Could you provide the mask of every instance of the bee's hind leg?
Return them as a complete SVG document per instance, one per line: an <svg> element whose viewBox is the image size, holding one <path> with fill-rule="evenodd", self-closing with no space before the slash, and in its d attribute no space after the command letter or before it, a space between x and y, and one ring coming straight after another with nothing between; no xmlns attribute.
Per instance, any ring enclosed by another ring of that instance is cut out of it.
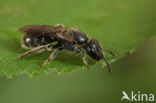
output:
<svg viewBox="0 0 156 103"><path fill-rule="evenodd" d="M41 46L34 48L33 49L22 54L15 58L13 59L16 60L17 60L29 55L42 52L46 50L47 49L52 48L51 45L43 45L45 46Z"/></svg>
<svg viewBox="0 0 156 103"><path fill-rule="evenodd" d="M50 55L46 61L39 67L37 68L40 69L47 64L54 59L59 51L60 50L62 49L56 48L58 49L54 50L52 54L50 54Z"/></svg>

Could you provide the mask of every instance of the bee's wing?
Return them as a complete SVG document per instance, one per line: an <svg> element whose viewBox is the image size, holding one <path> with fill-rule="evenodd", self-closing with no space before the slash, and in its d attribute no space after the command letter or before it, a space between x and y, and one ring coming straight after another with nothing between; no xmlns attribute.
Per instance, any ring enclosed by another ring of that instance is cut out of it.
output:
<svg viewBox="0 0 156 103"><path fill-rule="evenodd" d="M70 42L74 41L70 36L62 33L63 26L61 25L52 26L46 25L27 25L29 26L25 26L19 29L19 31L23 33L24 34L32 36L41 35L49 35L58 39L64 40Z"/></svg>
<svg viewBox="0 0 156 103"><path fill-rule="evenodd" d="M46 34L50 34L48 33L53 34L62 30L63 27L61 25L55 26L41 25L27 25L29 26L25 26L19 29L19 31L23 33L23 34L32 35Z"/></svg>

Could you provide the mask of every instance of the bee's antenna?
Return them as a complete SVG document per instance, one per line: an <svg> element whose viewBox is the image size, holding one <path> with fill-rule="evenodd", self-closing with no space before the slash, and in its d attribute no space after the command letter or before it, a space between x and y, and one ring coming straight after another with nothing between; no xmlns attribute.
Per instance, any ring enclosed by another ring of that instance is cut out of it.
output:
<svg viewBox="0 0 156 103"><path fill-rule="evenodd" d="M106 58L105 57L104 55L103 58L107 66L109 73L111 73L111 69L109 64Z"/></svg>
<svg viewBox="0 0 156 103"><path fill-rule="evenodd" d="M102 50L104 50L111 54L112 56L116 56L112 51L106 48L102 48Z"/></svg>

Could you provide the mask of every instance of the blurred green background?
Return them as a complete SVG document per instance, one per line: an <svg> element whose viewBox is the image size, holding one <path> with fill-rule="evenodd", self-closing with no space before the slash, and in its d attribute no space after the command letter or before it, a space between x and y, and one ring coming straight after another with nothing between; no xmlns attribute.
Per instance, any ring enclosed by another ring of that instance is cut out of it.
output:
<svg viewBox="0 0 156 103"><path fill-rule="evenodd" d="M55 72L45 76L41 76L30 78L23 76L11 79L1 78L0 81L0 103L121 103L122 91L125 90L129 94L131 90L135 92L139 91L142 93L152 93L156 94L156 65L155 60L156 62L156 37L144 41L145 42L141 48L133 54L127 56L121 60L112 64L111 65L112 69L112 73L110 75L101 68L96 68L89 70L84 70L75 72L75 73L63 75L59 75ZM125 100L123 103L127 102Z"/></svg>

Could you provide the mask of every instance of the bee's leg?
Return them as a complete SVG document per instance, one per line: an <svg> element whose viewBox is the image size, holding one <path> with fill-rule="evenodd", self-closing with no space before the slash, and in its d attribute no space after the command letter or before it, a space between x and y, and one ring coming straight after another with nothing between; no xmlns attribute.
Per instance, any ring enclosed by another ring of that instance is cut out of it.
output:
<svg viewBox="0 0 156 103"><path fill-rule="evenodd" d="M59 50L60 49L57 49L53 51L53 52L48 58L38 69L40 69L51 61L55 58Z"/></svg>
<svg viewBox="0 0 156 103"><path fill-rule="evenodd" d="M84 49L82 51L83 54L82 59L84 63L87 67L89 69L88 61L87 61L86 57L86 53Z"/></svg>
<svg viewBox="0 0 156 103"><path fill-rule="evenodd" d="M16 60L17 60L24 57L35 53L39 53L45 51L46 49L47 48L51 45L43 45L45 46L40 46L32 49L32 50L26 52L19 56L13 59Z"/></svg>

